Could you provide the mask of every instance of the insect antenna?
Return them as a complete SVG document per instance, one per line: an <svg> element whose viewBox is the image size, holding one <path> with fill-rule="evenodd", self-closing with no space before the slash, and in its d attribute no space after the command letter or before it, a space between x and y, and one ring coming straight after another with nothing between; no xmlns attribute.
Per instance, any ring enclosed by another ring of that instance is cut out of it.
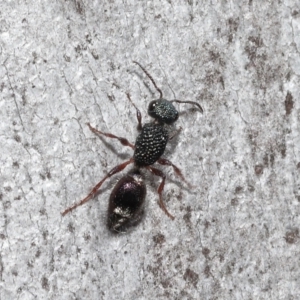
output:
<svg viewBox="0 0 300 300"><path fill-rule="evenodd" d="M200 110L202 114L203 112L203 110L201 106L197 102L189 101L174 100L169 101L172 102L183 103L187 103L189 104L196 105Z"/></svg>
<svg viewBox="0 0 300 300"><path fill-rule="evenodd" d="M141 64L135 61L132 62L136 64L144 71L144 72L149 78L155 87L158 92L159 92L160 96L159 100L160 99L163 97L163 93L162 93L161 89L158 88L154 80L150 74L145 70L143 66L141 66Z"/></svg>

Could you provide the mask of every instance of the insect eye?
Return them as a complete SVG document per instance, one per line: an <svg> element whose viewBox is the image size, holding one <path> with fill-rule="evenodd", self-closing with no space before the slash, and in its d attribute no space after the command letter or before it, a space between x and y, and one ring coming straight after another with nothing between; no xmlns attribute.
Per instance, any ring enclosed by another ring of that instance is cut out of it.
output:
<svg viewBox="0 0 300 300"><path fill-rule="evenodd" d="M148 108L149 111L154 111L157 104L157 101L155 100L153 101L151 101Z"/></svg>

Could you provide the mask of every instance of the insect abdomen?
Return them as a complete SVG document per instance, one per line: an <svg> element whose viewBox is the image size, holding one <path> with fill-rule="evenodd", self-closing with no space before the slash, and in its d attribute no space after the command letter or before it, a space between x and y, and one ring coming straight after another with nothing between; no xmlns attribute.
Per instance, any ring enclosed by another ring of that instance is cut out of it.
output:
<svg viewBox="0 0 300 300"><path fill-rule="evenodd" d="M146 194L146 187L143 180L142 176L137 169L130 172L126 175L120 179L114 188L110 196L109 202L108 215L108 228L115 233L126 232L128 228L137 224L140 220L143 214L144 202Z"/></svg>

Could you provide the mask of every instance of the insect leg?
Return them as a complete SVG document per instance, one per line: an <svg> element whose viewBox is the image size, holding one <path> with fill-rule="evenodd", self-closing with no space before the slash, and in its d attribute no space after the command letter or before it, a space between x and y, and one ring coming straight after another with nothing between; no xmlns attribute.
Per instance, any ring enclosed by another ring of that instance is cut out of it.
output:
<svg viewBox="0 0 300 300"><path fill-rule="evenodd" d="M131 99L130 94L128 93L126 93L128 99L132 104L134 106L136 110L136 114L138 122L138 130L141 130L142 128L142 123L141 125L142 119L141 113L140 111Z"/></svg>
<svg viewBox="0 0 300 300"><path fill-rule="evenodd" d="M111 138L118 139L122 145L130 147L133 149L134 149L134 145L129 142L126 138L119 137L114 135L110 133L105 133L99 130L98 130L90 125L88 122L87 124L92 132L96 134L104 135L105 136Z"/></svg>
<svg viewBox="0 0 300 300"><path fill-rule="evenodd" d="M175 219L175 217L169 213L163 201L162 196L162 192L164 188L165 182L166 177L164 173L158 169L157 169L153 167L150 166L146 167L150 172L157 176L161 177L162 179L162 180L159 186L157 191L159 195L159 204L160 208L164 211L167 216L173 220Z"/></svg>
<svg viewBox="0 0 300 300"><path fill-rule="evenodd" d="M185 178L182 174L181 170L170 161L164 158L159 158L157 162L162 165L172 166L174 171L191 189L193 187Z"/></svg>
<svg viewBox="0 0 300 300"><path fill-rule="evenodd" d="M62 216L64 216L79 206L80 206L87 202L94 197L94 196L106 179L121 171L128 165L134 161L132 157L131 159L117 166L110 170L110 171L92 190L86 197L79 202L74 204L62 212Z"/></svg>

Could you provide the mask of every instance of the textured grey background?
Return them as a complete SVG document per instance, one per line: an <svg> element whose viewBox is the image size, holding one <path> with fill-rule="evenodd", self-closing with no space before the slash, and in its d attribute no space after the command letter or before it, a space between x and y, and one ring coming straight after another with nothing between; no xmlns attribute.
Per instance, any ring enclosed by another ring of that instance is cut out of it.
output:
<svg viewBox="0 0 300 300"><path fill-rule="evenodd" d="M299 116L300 36L300 1L133 1L127 0L103 1L71 0L49 1L16 1L0 2L0 87L1 145L0 178L1 182L0 215L0 300L19 299L299 299L300 273L299 253L300 153ZM164 196L167 207L177 218L172 222L156 204L159 179L148 174L147 211L142 223L132 233L115 237L110 234L105 226L105 215L110 191L122 173L108 181L97 198L63 218L60 214L65 208L84 197L110 168L130 157L132 151L121 146L116 141L99 138L89 131L85 123L134 141L137 133L135 111L124 95L128 91L142 112L144 121L149 121L146 112L147 104L158 95L142 72L131 60L137 60L151 73L167 99L197 100L205 110L203 115L187 105L177 105L182 114L176 125L184 129L166 150L166 156L180 167L195 189L190 190L166 167L161 167L168 175Z"/></svg>

